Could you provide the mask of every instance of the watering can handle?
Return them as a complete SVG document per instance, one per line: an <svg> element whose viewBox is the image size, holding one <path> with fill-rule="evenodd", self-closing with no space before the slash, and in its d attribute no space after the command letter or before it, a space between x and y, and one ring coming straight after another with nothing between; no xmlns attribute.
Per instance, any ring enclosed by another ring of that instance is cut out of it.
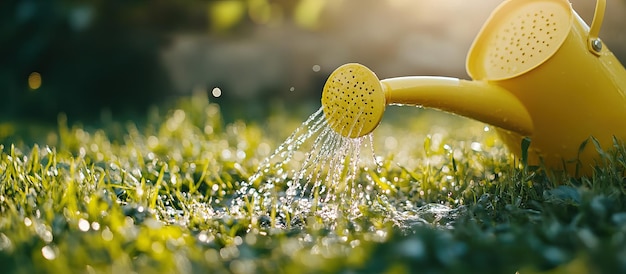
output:
<svg viewBox="0 0 626 274"><path fill-rule="evenodd" d="M597 0L596 7L593 20L590 28L587 40L588 48L594 55L599 55L602 48L602 43L599 38L599 34L600 30L604 17L606 6L606 0Z"/></svg>

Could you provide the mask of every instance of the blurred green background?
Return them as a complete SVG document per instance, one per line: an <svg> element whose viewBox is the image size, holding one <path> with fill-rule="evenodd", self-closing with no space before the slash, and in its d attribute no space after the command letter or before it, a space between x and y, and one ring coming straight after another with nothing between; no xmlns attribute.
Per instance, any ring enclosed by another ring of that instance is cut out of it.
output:
<svg viewBox="0 0 626 274"><path fill-rule="evenodd" d="M227 119L251 119L265 117L276 105L306 114L317 108L322 86L328 74L340 65L349 62L360 62L372 68L381 78L408 75L439 75L465 78L465 55L474 37L489 14L502 1L496 0L469 1L461 0L231 0L216 1L188 0L181 1L103 0L85 1L63 0L55 1L9 0L0 2L0 122L17 121L56 123L58 113L66 113L71 120L89 121L110 117L135 117L144 115L150 106L166 104L176 98L198 92L206 92L212 96L211 100L220 104ZM601 36L619 59L626 60L626 1L610 0ZM573 0L574 7L589 23L593 13L594 1Z"/></svg>

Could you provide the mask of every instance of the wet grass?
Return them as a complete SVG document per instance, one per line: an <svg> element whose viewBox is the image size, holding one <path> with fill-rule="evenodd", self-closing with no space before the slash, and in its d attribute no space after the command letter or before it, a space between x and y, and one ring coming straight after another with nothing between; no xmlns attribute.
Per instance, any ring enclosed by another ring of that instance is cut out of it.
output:
<svg viewBox="0 0 626 274"><path fill-rule="evenodd" d="M218 105L208 104L204 94L181 100L172 110L151 112L144 124L107 122L98 129L88 130L78 125L68 125L61 116L58 129L45 133L45 140L38 144L20 141L13 135L10 143L5 142L0 155L0 265L5 273L380 273L586 273L626 273L626 213L624 175L626 167L626 148L618 141L613 150L602 152L604 159L591 177L574 179L524 167L507 152L493 130L469 120L417 109L391 109L375 135L375 147L381 161L380 168L362 168L360 179L373 181L379 194L376 198L396 207L362 207L360 216L328 222L316 215L289 216L275 211L258 214L244 208L232 213L228 206L241 185L302 120L291 118L288 112L274 114L266 122L246 123L224 123ZM390 209L397 214L416 214L413 222L399 224L388 218Z"/></svg>

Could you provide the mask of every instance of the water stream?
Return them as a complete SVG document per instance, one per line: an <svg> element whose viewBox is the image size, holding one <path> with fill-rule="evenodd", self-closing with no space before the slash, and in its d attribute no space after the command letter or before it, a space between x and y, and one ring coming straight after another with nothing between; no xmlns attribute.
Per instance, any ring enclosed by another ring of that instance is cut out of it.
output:
<svg viewBox="0 0 626 274"><path fill-rule="evenodd" d="M385 219L401 226L407 226L419 222L428 223L421 217L428 215L444 216L451 214L451 209L446 206L435 204L417 208L390 200L370 176L368 171L377 171L381 168L374 152L372 134L357 138L347 138L335 132L328 124L321 108L314 113L281 144L259 167L258 171L243 183L230 207L230 215L266 216L273 220L271 225L277 227L289 226L311 216L319 217L331 228L340 218L349 221L363 216L364 211L377 211Z"/></svg>

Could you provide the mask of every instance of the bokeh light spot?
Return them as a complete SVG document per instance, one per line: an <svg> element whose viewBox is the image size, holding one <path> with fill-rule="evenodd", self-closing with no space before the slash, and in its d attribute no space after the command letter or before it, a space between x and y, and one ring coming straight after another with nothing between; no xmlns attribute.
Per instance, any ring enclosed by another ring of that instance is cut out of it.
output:
<svg viewBox="0 0 626 274"><path fill-rule="evenodd" d="M216 87L212 90L212 95L217 98L218 96L219 98L222 94L222 92L220 88Z"/></svg>
<svg viewBox="0 0 626 274"><path fill-rule="evenodd" d="M50 260L54 260L56 257L56 253L54 249L51 246L47 245L41 249L42 255L45 259Z"/></svg>
<svg viewBox="0 0 626 274"><path fill-rule="evenodd" d="M245 4L241 1L227 0L229 1L217 1L213 2L209 5L208 14L213 29L220 30L226 30L231 28L238 24L242 19L242 18L245 13Z"/></svg>
<svg viewBox="0 0 626 274"><path fill-rule="evenodd" d="M30 89L32 90L36 90L40 88L42 83L42 79L40 73L36 72L33 72L29 75L28 80L28 84Z"/></svg>
<svg viewBox="0 0 626 274"><path fill-rule="evenodd" d="M89 222L86 220L81 218L78 222L78 227L81 231L85 232L89 230L90 226Z"/></svg>

